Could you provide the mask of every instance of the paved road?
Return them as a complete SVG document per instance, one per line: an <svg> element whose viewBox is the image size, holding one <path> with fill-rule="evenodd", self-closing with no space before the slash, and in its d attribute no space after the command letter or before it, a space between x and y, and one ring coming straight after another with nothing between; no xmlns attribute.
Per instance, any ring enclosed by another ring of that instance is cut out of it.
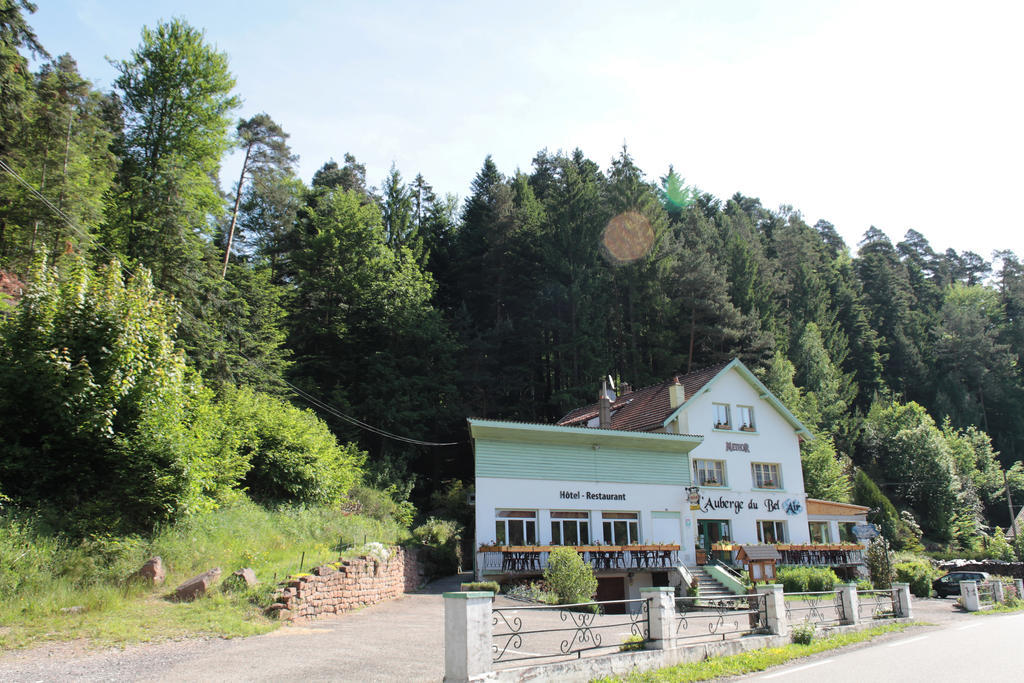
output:
<svg viewBox="0 0 1024 683"><path fill-rule="evenodd" d="M267 635L235 640L194 640L85 652L69 644L46 645L30 650L0 655L0 681L270 681L291 680L314 681L440 681L443 677L443 591L458 590L459 576L431 583L424 591L341 616L285 627Z"/></svg>
<svg viewBox="0 0 1024 683"><path fill-rule="evenodd" d="M810 661L805 660L746 677L740 680L770 680L815 683L862 683L866 681L898 681L902 683L935 683L939 681L1014 681L1024 679L1021 645L1024 641L1024 614L982 616L970 615L941 624L940 628L916 629L876 645L838 653L827 653Z"/></svg>

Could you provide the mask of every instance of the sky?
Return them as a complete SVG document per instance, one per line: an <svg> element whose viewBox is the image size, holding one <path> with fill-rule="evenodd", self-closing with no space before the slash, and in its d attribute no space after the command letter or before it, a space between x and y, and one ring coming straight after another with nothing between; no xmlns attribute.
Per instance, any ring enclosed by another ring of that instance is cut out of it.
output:
<svg viewBox="0 0 1024 683"><path fill-rule="evenodd" d="M503 172L528 171L536 152L579 149L605 168L625 145L649 180L657 180L672 165L691 185L725 199L737 192L758 198L768 208L790 205L809 223L828 219L853 249L873 224L898 242L909 228L923 233L935 250L971 250L989 259L996 248L1024 254L1024 213L1013 209L1024 186L1024 91L1021 87L1023 4L1007 2L789 1L624 2L336 2L38 0L38 11L27 19L50 54L70 53L97 88L110 90L117 73L107 59L127 59L140 41L140 29L177 16L206 31L207 40L229 55L244 118L265 111L287 131L304 181L331 158L341 161L347 151L366 165L369 183L379 185L393 163L408 181L421 172L437 192L468 196L473 178L489 153ZM239 158L225 160L222 179L237 177Z"/></svg>

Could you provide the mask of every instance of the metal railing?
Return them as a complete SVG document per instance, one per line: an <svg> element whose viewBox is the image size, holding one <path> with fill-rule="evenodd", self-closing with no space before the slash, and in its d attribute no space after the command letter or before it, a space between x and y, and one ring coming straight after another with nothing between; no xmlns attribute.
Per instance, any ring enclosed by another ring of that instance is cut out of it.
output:
<svg viewBox="0 0 1024 683"><path fill-rule="evenodd" d="M744 581L743 577L737 569L730 565L720 560L716 560L715 565L725 571L735 579L741 583L745 582Z"/></svg>
<svg viewBox="0 0 1024 683"><path fill-rule="evenodd" d="M580 553L585 561L595 570L668 569L680 565L678 550L611 550L591 551L587 550ZM513 574L540 574L548 565L549 550L538 550L536 551L482 551L478 553L480 569L484 571L492 571Z"/></svg>
<svg viewBox="0 0 1024 683"><path fill-rule="evenodd" d="M730 635L744 635L767 632L767 596L758 594L707 599L696 597L676 597L675 602L675 617L676 621L675 636L679 638L699 638L720 637L723 641Z"/></svg>
<svg viewBox="0 0 1024 683"><path fill-rule="evenodd" d="M800 621L818 624L830 624L839 625L848 621L840 590L833 591L805 592L785 593L786 618L790 624Z"/></svg>
<svg viewBox="0 0 1024 683"><path fill-rule="evenodd" d="M985 605L994 605L996 602L992 581L986 582L978 582L977 585L978 595L980 604Z"/></svg>
<svg viewBox="0 0 1024 683"><path fill-rule="evenodd" d="M496 607L492 609L492 659L494 663L543 658L581 657L585 652L611 648L619 649L625 642L636 643L639 648L649 639L649 629L650 599L619 600L559 605Z"/></svg>
<svg viewBox="0 0 1024 683"><path fill-rule="evenodd" d="M779 565L817 566L828 566L833 567L856 566L864 564L864 551L859 548L829 549L814 549L803 548L799 549L783 549L779 550L781 557Z"/></svg>
<svg viewBox="0 0 1024 683"><path fill-rule="evenodd" d="M873 590L858 590L858 619L870 618L875 619L896 617L896 602L897 598L895 589L875 589Z"/></svg>

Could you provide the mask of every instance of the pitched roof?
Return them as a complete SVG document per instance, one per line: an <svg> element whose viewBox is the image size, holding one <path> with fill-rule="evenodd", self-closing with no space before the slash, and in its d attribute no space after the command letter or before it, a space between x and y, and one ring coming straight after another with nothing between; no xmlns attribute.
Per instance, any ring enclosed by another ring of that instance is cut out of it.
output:
<svg viewBox="0 0 1024 683"><path fill-rule="evenodd" d="M606 427L615 430L646 431L663 427L666 418L676 409L670 404L669 387L677 382L682 385L686 397L693 396L724 369L730 363L724 363L681 375L677 375L661 383L636 390L618 397L611 404L611 424ZM566 426L582 426L599 415L599 403L593 404L572 410L560 419L556 424Z"/></svg>
<svg viewBox="0 0 1024 683"><path fill-rule="evenodd" d="M1021 508L1015 519L1011 524L1007 531L1006 536L1009 539L1014 539L1017 533L1024 533L1024 508Z"/></svg>
<svg viewBox="0 0 1024 683"><path fill-rule="evenodd" d="M817 515L829 515L852 516L866 515L871 508L853 504L809 498L806 501L806 508L808 516Z"/></svg>
<svg viewBox="0 0 1024 683"><path fill-rule="evenodd" d="M742 559L745 554L746 559L753 561L764 560L773 560L777 561L781 560L781 556L777 549L772 545L741 545L738 555L738 559Z"/></svg>

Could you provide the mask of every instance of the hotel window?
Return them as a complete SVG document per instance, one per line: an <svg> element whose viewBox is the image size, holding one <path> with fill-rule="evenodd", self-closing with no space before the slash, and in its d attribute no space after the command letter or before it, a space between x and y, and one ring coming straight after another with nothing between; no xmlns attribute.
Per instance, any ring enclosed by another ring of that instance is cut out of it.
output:
<svg viewBox="0 0 1024 683"><path fill-rule="evenodd" d="M714 427L721 429L731 429L730 414L730 408L728 404L713 404L714 414Z"/></svg>
<svg viewBox="0 0 1024 683"><path fill-rule="evenodd" d="M589 545L589 513L584 511L580 512L574 511L554 511L550 512L551 520L551 545Z"/></svg>
<svg viewBox="0 0 1024 683"><path fill-rule="evenodd" d="M536 526L536 511L510 510L499 510L496 515L496 545L537 545Z"/></svg>
<svg viewBox="0 0 1024 683"><path fill-rule="evenodd" d="M753 485L755 488L770 489L782 489L779 472L779 465L776 463L752 463L752 473Z"/></svg>
<svg viewBox="0 0 1024 683"><path fill-rule="evenodd" d="M839 522L840 542L853 543L859 543L862 542L853 535L853 527L857 524L852 522Z"/></svg>
<svg viewBox="0 0 1024 683"><path fill-rule="evenodd" d="M737 406L737 419L739 429L745 431L755 431L755 426L753 416L753 409L749 406Z"/></svg>
<svg viewBox="0 0 1024 683"><path fill-rule="evenodd" d="M694 467L694 475L695 483L701 486L715 486L722 487L727 486L725 474L725 462L721 460L710 460L696 459L693 461Z"/></svg>
<svg viewBox="0 0 1024 683"><path fill-rule="evenodd" d="M630 512L604 512L602 515L604 542L611 545L627 545L639 543L638 513Z"/></svg>
<svg viewBox="0 0 1024 683"><path fill-rule="evenodd" d="M772 521L757 521L757 534L758 542L763 543L787 543L786 522L782 521Z"/></svg>
<svg viewBox="0 0 1024 683"><path fill-rule="evenodd" d="M821 522L809 521L809 532L811 543L826 544L831 542L830 536L829 523L827 522Z"/></svg>

